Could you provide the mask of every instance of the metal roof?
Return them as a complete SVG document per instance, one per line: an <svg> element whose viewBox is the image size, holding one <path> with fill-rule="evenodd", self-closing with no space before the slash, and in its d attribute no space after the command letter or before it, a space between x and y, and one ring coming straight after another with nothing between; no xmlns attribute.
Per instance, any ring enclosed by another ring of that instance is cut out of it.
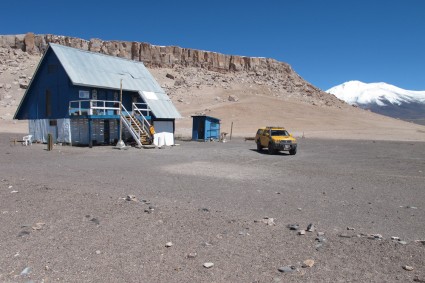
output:
<svg viewBox="0 0 425 283"><path fill-rule="evenodd" d="M149 106L154 114L158 118L181 118L181 116L166 93L159 85L147 69L142 62L135 61L118 57L88 51L51 43L50 47L58 58L73 84L78 85L114 89L120 89L120 80L123 79L123 90L138 92Z"/></svg>

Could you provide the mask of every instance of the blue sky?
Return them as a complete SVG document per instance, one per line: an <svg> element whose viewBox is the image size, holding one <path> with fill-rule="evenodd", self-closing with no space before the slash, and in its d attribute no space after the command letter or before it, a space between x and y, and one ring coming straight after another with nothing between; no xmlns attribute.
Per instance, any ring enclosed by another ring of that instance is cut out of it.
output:
<svg viewBox="0 0 425 283"><path fill-rule="evenodd" d="M308 81L324 90L350 80L360 80L364 82L386 82L409 90L425 90L425 0L287 0L245 1L233 0L197 1L191 0L171 1L144 1L74 0L70 1L50 0L23 0L19 1L1 1L0 34L19 34L26 33L67 35L86 39L121 40L147 42L158 45L171 45L213 51L227 54L260 57L268 57L289 63L295 71Z"/></svg>

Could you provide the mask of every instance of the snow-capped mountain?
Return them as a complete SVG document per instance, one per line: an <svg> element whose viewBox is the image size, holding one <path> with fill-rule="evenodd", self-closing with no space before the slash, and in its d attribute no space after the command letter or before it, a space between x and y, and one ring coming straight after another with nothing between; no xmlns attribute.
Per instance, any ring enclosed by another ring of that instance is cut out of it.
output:
<svg viewBox="0 0 425 283"><path fill-rule="evenodd" d="M327 92L352 105L356 105L362 108L371 110L371 111L388 116L414 122L421 124L425 124L425 91L417 91L405 90L400 88L383 82L377 83L365 83L358 81L350 81L334 87L326 91Z"/></svg>

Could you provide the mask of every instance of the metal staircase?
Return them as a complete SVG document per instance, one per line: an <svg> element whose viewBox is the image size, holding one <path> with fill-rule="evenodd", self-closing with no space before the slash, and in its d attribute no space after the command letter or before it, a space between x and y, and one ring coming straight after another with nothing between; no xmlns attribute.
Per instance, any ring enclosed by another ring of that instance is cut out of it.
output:
<svg viewBox="0 0 425 283"><path fill-rule="evenodd" d="M138 108L134 102L132 106L133 108L132 113L128 112L126 108L122 104L122 111L120 117L122 123L127 129L130 133L138 145L140 147L144 145L148 145L152 143L153 139L150 132L150 124L143 114L142 111L143 109Z"/></svg>

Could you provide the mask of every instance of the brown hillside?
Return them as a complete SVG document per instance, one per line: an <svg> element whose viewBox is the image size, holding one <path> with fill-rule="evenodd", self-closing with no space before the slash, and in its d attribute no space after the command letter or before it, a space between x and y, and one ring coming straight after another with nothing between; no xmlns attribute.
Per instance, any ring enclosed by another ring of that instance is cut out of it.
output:
<svg viewBox="0 0 425 283"><path fill-rule="evenodd" d="M12 121L13 116L42 54L46 50L48 42L52 42L83 49L140 61L146 65L169 95L184 118L176 122L177 134L190 137L191 129L191 114L205 114L220 118L222 122L222 131L230 132L230 126L233 121L233 135L238 136L253 136L258 127L268 125L283 125L298 136L328 138L372 139L393 140L425 140L425 127L377 115L348 105L331 95L324 92L302 79L288 64L271 59L235 56L172 46L162 47L144 43L135 42L103 41L99 39L86 40L62 36L48 35L35 35L30 33L25 35L0 36L0 132L27 132L26 123Z"/></svg>

